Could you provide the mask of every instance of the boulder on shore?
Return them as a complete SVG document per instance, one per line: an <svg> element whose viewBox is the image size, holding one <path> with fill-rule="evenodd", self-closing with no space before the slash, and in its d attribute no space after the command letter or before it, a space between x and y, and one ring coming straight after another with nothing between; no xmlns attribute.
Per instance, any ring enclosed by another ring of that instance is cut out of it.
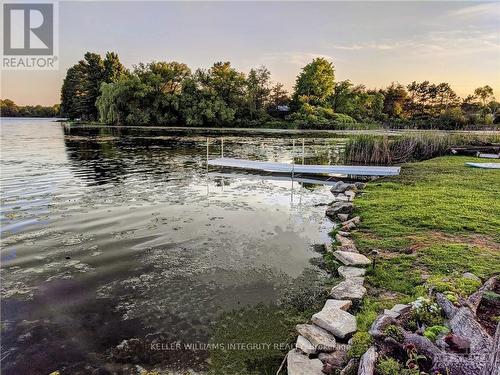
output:
<svg viewBox="0 0 500 375"><path fill-rule="evenodd" d="M336 308L347 311L352 305L352 301L350 300L342 300L332 299L328 299L325 303L324 308Z"/></svg>
<svg viewBox="0 0 500 375"><path fill-rule="evenodd" d="M300 334L297 338L296 344L296 348L302 351L303 353L308 354L314 354L316 353L316 349L315 347L308 339L301 335Z"/></svg>
<svg viewBox="0 0 500 375"><path fill-rule="evenodd" d="M333 193L331 194L343 193L349 190L356 191L357 191L357 187L353 184L345 183L341 181L338 181L338 182L334 184L330 190Z"/></svg>
<svg viewBox="0 0 500 375"><path fill-rule="evenodd" d="M303 337L312 345L315 350L323 352L330 352L335 350L336 345L336 341L334 336L329 332L318 326L311 324L298 324L296 327L297 332ZM297 341L297 348L298 346L298 340Z"/></svg>
<svg viewBox="0 0 500 375"><path fill-rule="evenodd" d="M350 266L363 266L370 265L371 263L370 259L369 259L365 256L359 253L353 252L338 251L334 251L333 254L337 260L338 260L345 265Z"/></svg>
<svg viewBox="0 0 500 375"><path fill-rule="evenodd" d="M344 281L333 287L330 294L333 298L340 299L361 300L366 293L366 288L362 286L363 278L351 278Z"/></svg>
<svg viewBox="0 0 500 375"><path fill-rule="evenodd" d="M347 279L353 277L360 277L365 275L367 269L354 267L344 266L340 266L337 270L339 274L343 277Z"/></svg>
<svg viewBox="0 0 500 375"><path fill-rule="evenodd" d="M352 203L348 202L334 202L326 211L326 215L332 218L333 218L338 214L350 214L353 210L354 208Z"/></svg>
<svg viewBox="0 0 500 375"><path fill-rule="evenodd" d="M325 306L321 311L312 316L312 322L317 325L332 333L334 336L342 339L351 334L357 331L356 317L349 313L338 308Z"/></svg>
<svg viewBox="0 0 500 375"><path fill-rule="evenodd" d="M288 352L287 359L287 370L289 375L324 375L322 371L323 367L323 363L318 359L311 359L306 355L303 354L299 349L293 349Z"/></svg>

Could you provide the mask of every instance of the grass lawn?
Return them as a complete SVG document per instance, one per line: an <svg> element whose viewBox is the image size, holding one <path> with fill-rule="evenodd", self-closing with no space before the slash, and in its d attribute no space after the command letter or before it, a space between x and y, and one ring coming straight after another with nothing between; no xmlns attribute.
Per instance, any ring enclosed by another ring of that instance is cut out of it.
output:
<svg viewBox="0 0 500 375"><path fill-rule="evenodd" d="M450 292L458 296L471 294L480 284L462 277L463 272L472 272L484 280L495 273L500 272L500 171L465 167L464 162L479 160L471 157L448 156L404 165L400 176L377 181L368 185L364 193L355 200L356 210L363 220L358 230L354 234L359 250L368 254L375 249L380 252L375 270L370 270L367 276L369 295L363 302L358 318L360 331L367 330L381 308L393 306L396 302L409 301L427 293L427 289L430 285L436 290Z"/></svg>

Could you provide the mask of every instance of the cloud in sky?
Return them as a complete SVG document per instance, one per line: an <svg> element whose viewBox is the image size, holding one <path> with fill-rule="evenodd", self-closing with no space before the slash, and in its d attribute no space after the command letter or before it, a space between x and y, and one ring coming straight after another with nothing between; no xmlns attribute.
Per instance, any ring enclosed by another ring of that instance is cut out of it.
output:
<svg viewBox="0 0 500 375"><path fill-rule="evenodd" d="M229 61L238 69L246 72L253 67L265 65L271 70L273 80L284 83L287 88L291 88L300 69L315 57L323 57L335 63L337 79L347 79L373 87L382 87L394 81L406 83L416 80L448 81L462 96L481 85L488 84L500 95L500 26L500 3L458 2L453 1L421 2L410 1L380 2L369 1L317 2L313 4L304 2L155 2L65 1L60 3L61 30L60 35L60 72L3 72L1 83L2 97L12 99L21 104L52 104L59 101L59 92L66 69L80 60L86 51L94 51L102 54L111 50L117 52L126 67L153 60L180 61L187 63L192 69L208 67L216 61Z"/></svg>
<svg viewBox="0 0 500 375"><path fill-rule="evenodd" d="M467 6L462 8L449 11L448 16L464 19L478 18L478 17L482 18L484 17L500 19L500 3L495 1L493 2L485 3Z"/></svg>

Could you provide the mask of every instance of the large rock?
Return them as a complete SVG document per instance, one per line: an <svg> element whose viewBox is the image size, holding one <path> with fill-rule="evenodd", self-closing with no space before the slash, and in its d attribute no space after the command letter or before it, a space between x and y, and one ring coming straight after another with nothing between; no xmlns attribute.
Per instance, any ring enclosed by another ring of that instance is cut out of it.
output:
<svg viewBox="0 0 500 375"><path fill-rule="evenodd" d="M334 336L342 339L353 333L357 330L356 317L345 311L335 307L327 306L326 303L322 310L312 316L312 322L332 333Z"/></svg>
<svg viewBox="0 0 500 375"><path fill-rule="evenodd" d="M352 305L352 301L350 300L342 300L332 299L328 299L325 303L324 307L322 308L336 308L347 311Z"/></svg>
<svg viewBox="0 0 500 375"><path fill-rule="evenodd" d="M326 211L326 215L330 217L331 218L335 218L337 214L350 214L353 210L354 208L352 203L348 202L334 202Z"/></svg>
<svg viewBox="0 0 500 375"><path fill-rule="evenodd" d="M371 346L362 356L360 359L360 362L358 370L358 375L373 375L375 370L375 366L377 358L377 354L376 350L374 346Z"/></svg>
<svg viewBox="0 0 500 375"><path fill-rule="evenodd" d="M337 214L338 219L342 222L344 222L348 220L349 216L349 214Z"/></svg>
<svg viewBox="0 0 500 375"><path fill-rule="evenodd" d="M335 236L336 241L342 246L349 247L355 247L354 241L351 239L343 236L338 233Z"/></svg>
<svg viewBox="0 0 500 375"><path fill-rule="evenodd" d="M296 326L297 332L303 337L312 345L315 350L323 352L330 352L335 350L336 345L336 341L334 336L329 332L318 326L310 324L300 324ZM298 346L298 339L297 341L297 348Z"/></svg>
<svg viewBox="0 0 500 375"><path fill-rule="evenodd" d="M347 279L344 281L333 287L330 293L331 296L336 299L345 299L358 300L362 299L366 292L366 288L362 286L363 278L355 278Z"/></svg>
<svg viewBox="0 0 500 375"><path fill-rule="evenodd" d="M370 265L371 263L370 259L369 259L365 256L359 253L354 252L336 251L333 254L337 260L338 260L345 265L352 266L363 266Z"/></svg>
<svg viewBox="0 0 500 375"><path fill-rule="evenodd" d="M296 348L302 351L303 353L308 354L315 354L317 351L315 347L308 339L301 335L299 335L296 342Z"/></svg>
<svg viewBox="0 0 500 375"><path fill-rule="evenodd" d="M411 309L411 305L401 304L395 304L390 310L386 309L384 309L384 314L387 315L388 315L394 318L398 318L402 313L405 313Z"/></svg>
<svg viewBox="0 0 500 375"><path fill-rule="evenodd" d="M389 315L381 314L375 320L372 324L372 325L368 333L373 337L376 339L379 338L383 338L385 335L384 331L389 325L394 324L396 323L395 319Z"/></svg>
<svg viewBox="0 0 500 375"><path fill-rule="evenodd" d="M360 216L356 216L352 218L343 222L342 221L342 225L345 225L349 223L352 223L356 225L360 225L358 224L362 221L361 220Z"/></svg>
<svg viewBox="0 0 500 375"><path fill-rule="evenodd" d="M345 183L341 181L339 181L335 184L334 184L330 190L333 193L331 194L343 193L348 190L350 190L357 191L357 186L356 188L355 184L351 184Z"/></svg>
<svg viewBox="0 0 500 375"><path fill-rule="evenodd" d="M288 375L325 375L322 373L323 363L318 359L311 359L306 355L303 354L299 349L293 349L288 352L287 359L287 367Z"/></svg>
<svg viewBox="0 0 500 375"><path fill-rule="evenodd" d="M361 182L355 182L354 184L358 190L363 190L366 186L366 184Z"/></svg>
<svg viewBox="0 0 500 375"><path fill-rule="evenodd" d="M340 266L337 270L340 275L346 279L354 277L360 277L365 275L367 269L354 267L344 266Z"/></svg>
<svg viewBox="0 0 500 375"><path fill-rule="evenodd" d="M478 282L482 282L482 281L479 277L474 274L469 272L466 272L462 274L462 277L465 278L473 280Z"/></svg>
<svg viewBox="0 0 500 375"><path fill-rule="evenodd" d="M339 194L334 194L334 196L333 200L337 202L348 202L350 201L349 196L344 193L337 193Z"/></svg>
<svg viewBox="0 0 500 375"><path fill-rule="evenodd" d="M317 356L324 364L323 371L329 374L336 373L334 372L342 369L346 365L348 360L349 360L348 353L350 349L349 345L342 344L338 344L337 348L334 352L330 353L321 353Z"/></svg>
<svg viewBox="0 0 500 375"><path fill-rule="evenodd" d="M353 358L352 358L344 368L340 371L339 375L349 375L356 374L358 368L359 362L357 359Z"/></svg>
<svg viewBox="0 0 500 375"><path fill-rule="evenodd" d="M354 191L350 190L346 191L345 190L344 194L347 198L349 202L352 202L354 199L356 195L356 193Z"/></svg>

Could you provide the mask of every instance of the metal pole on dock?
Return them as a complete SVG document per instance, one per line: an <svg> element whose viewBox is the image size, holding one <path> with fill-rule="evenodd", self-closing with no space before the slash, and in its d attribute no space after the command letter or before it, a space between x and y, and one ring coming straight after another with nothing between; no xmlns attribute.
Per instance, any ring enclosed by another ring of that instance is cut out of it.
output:
<svg viewBox="0 0 500 375"><path fill-rule="evenodd" d="M207 170L208 172L208 168L209 152L209 139L207 136L206 141L206 162Z"/></svg>
<svg viewBox="0 0 500 375"><path fill-rule="evenodd" d="M302 165L304 165L305 153L305 148L304 137L302 140Z"/></svg>

